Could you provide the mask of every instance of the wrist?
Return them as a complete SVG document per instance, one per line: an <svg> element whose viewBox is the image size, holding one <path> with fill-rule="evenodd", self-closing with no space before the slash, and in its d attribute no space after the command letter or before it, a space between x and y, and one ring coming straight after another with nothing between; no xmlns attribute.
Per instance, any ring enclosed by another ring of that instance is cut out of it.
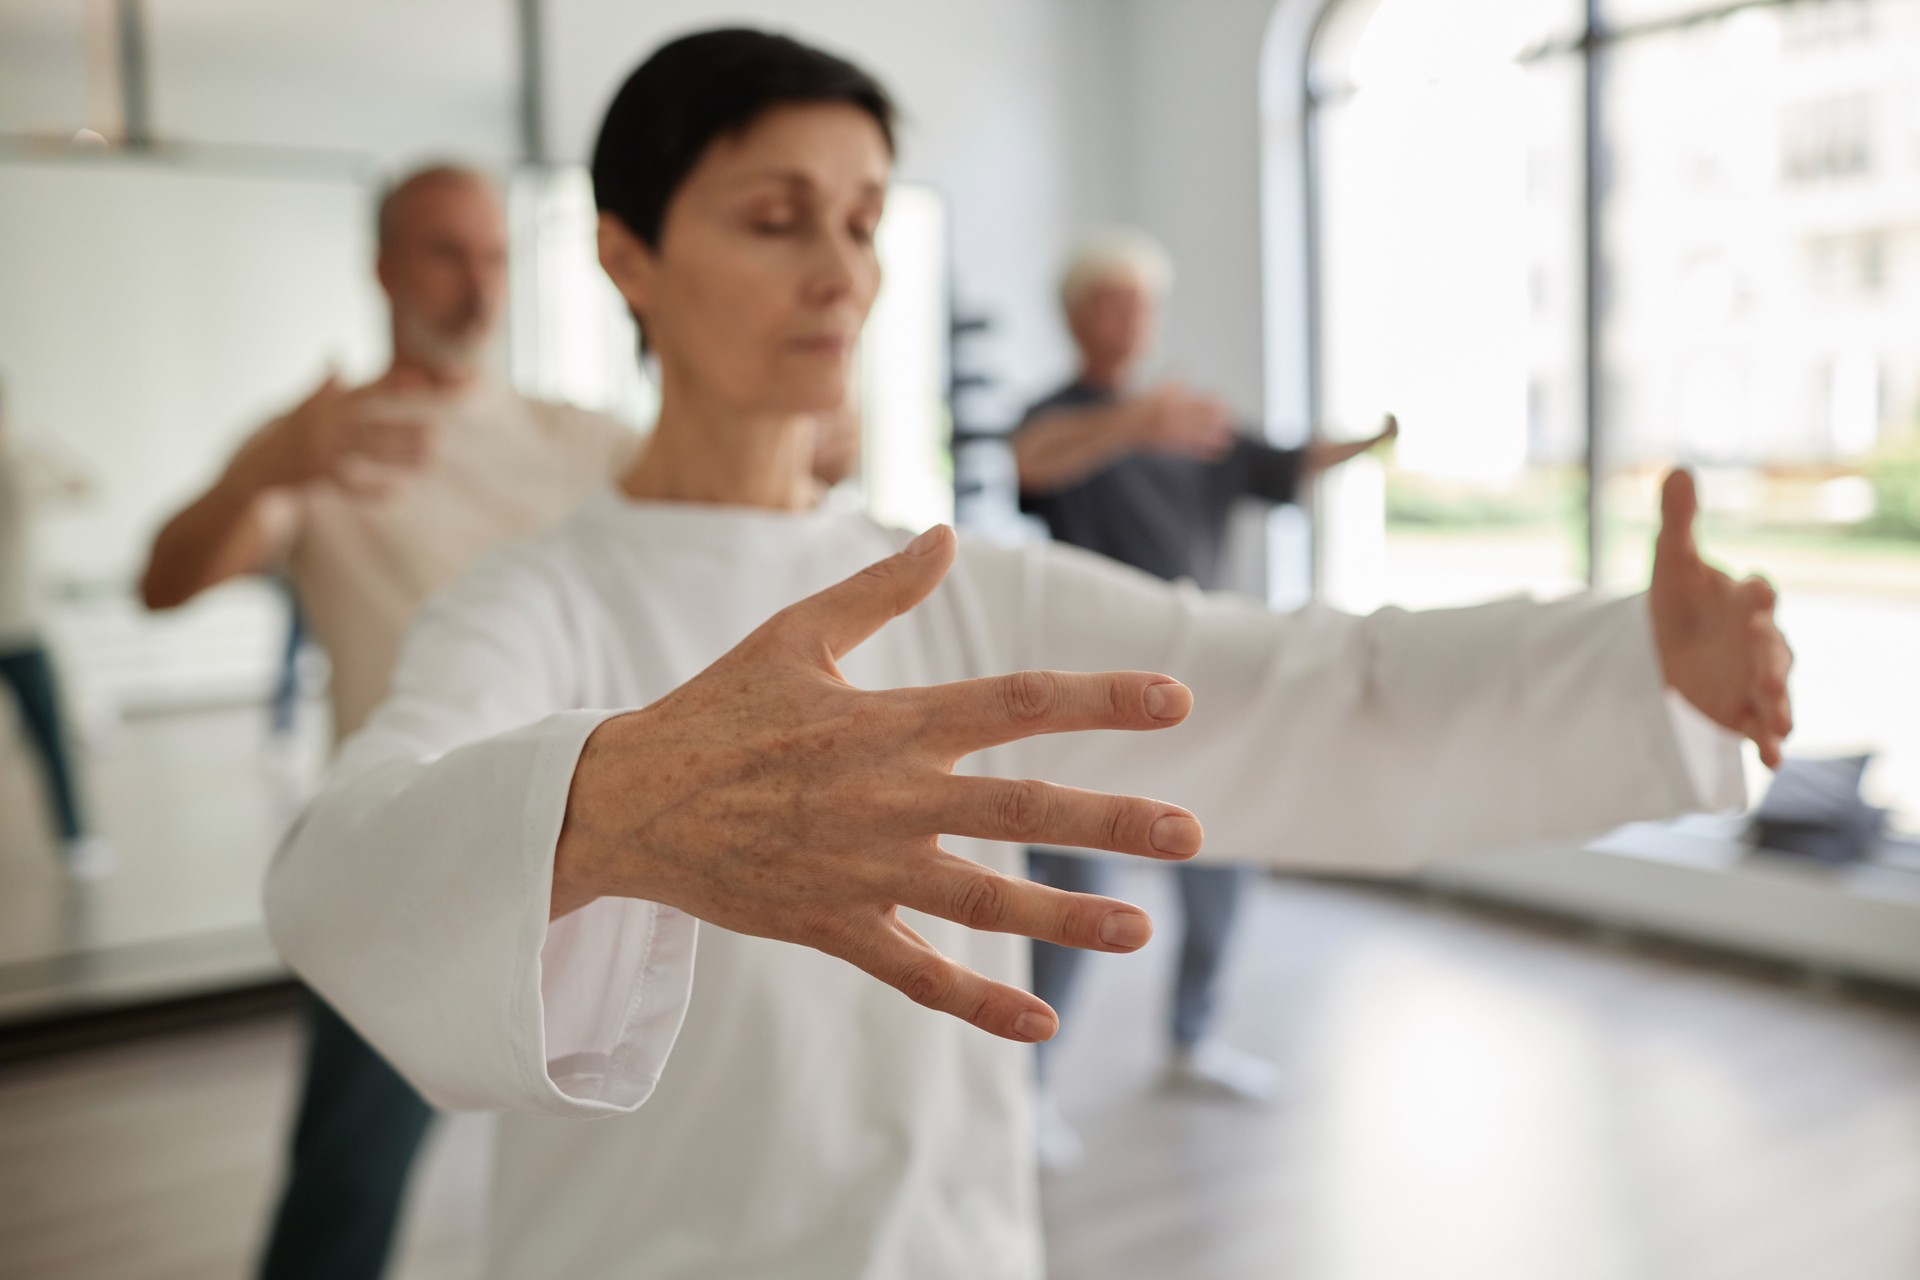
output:
<svg viewBox="0 0 1920 1280"><path fill-rule="evenodd" d="M630 777L633 772L625 745L628 723L643 713L631 712L608 718L595 727L584 742L575 768L554 853L550 917L557 918L608 895L635 896L614 883L610 871L616 861L610 852L618 843L617 835L609 829L608 816L621 788L618 777Z"/></svg>
<svg viewBox="0 0 1920 1280"><path fill-rule="evenodd" d="M1124 448L1143 448L1151 444L1157 436L1157 407L1152 399L1146 396L1135 396L1126 401L1120 410L1121 414L1120 430L1117 434Z"/></svg>
<svg viewBox="0 0 1920 1280"><path fill-rule="evenodd" d="M249 441L234 454L218 483L238 497L250 498L271 489L285 487L298 481L286 462L290 451L285 441L286 424L280 424Z"/></svg>

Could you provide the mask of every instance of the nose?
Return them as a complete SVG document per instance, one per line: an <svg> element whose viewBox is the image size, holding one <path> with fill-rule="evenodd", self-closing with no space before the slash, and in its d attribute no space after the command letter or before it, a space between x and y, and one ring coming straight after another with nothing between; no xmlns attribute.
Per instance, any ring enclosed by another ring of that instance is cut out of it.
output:
<svg viewBox="0 0 1920 1280"><path fill-rule="evenodd" d="M830 304L848 298L863 286L865 276L871 272L870 260L862 247L853 243L849 237L829 232L817 236L809 267L807 298L817 304Z"/></svg>

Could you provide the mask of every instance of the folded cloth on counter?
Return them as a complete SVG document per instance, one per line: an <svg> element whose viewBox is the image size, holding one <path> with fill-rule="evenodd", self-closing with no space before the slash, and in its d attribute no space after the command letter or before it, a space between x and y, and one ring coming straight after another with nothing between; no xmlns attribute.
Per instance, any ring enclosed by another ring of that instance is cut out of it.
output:
<svg viewBox="0 0 1920 1280"><path fill-rule="evenodd" d="M1753 814L1748 837L1757 848L1813 858L1830 864L1859 861L1874 852L1884 832L1888 811L1865 803L1860 794L1860 780L1872 758L1871 754L1824 759L1788 758L1776 773L1772 784Z"/></svg>

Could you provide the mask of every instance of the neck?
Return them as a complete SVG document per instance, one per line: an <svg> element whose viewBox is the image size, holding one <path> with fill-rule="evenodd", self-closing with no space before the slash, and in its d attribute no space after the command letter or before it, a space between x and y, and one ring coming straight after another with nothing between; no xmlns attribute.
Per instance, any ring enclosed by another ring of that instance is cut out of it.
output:
<svg viewBox="0 0 1920 1280"><path fill-rule="evenodd" d="M1076 380L1081 385L1101 392L1116 393L1123 389L1126 378L1126 370L1121 366L1090 361L1083 358Z"/></svg>
<svg viewBox="0 0 1920 1280"><path fill-rule="evenodd" d="M810 509L818 499L818 488L811 476L815 415L757 414L696 394L680 392L664 377L661 410L648 444L620 480L621 491L634 499L792 510Z"/></svg>

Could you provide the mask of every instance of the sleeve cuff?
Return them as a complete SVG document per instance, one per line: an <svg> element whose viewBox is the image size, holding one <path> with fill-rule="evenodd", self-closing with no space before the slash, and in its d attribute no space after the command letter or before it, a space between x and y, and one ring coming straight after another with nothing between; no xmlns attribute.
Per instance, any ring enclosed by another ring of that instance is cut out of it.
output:
<svg viewBox="0 0 1920 1280"><path fill-rule="evenodd" d="M523 946L528 977L515 993L526 1006L513 1022L531 1033L519 1053L530 1091L551 1114L581 1116L631 1111L646 1101L656 1084L685 1016L691 990L697 921L666 904L608 897L549 922L554 853L580 752L598 726L617 712L580 710L549 717L527 790L526 839L533 882L527 886Z"/></svg>
<svg viewBox="0 0 1920 1280"><path fill-rule="evenodd" d="M1634 599L1647 665L1664 700L1665 754L1687 784L1689 811L1721 811L1745 807L1746 799L1741 738L1713 722L1666 683L1654 637L1647 595L1642 594Z"/></svg>
<svg viewBox="0 0 1920 1280"><path fill-rule="evenodd" d="M1677 692L1669 688L1665 693L1674 738L1701 811L1719 811L1745 808L1746 792L1740 738L1709 719Z"/></svg>

